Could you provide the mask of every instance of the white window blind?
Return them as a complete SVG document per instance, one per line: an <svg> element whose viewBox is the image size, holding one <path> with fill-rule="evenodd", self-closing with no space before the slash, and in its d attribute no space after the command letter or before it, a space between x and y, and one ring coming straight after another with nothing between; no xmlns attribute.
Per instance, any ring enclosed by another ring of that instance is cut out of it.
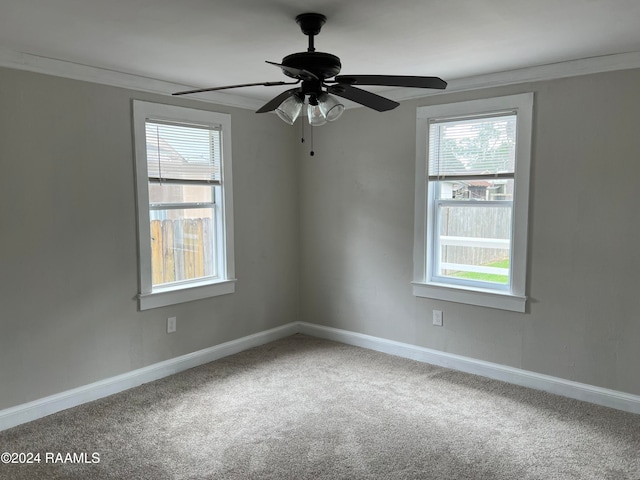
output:
<svg viewBox="0 0 640 480"><path fill-rule="evenodd" d="M499 178L503 177L512 178L515 171L515 147L516 115L511 111L499 116L492 114L491 118L476 118L431 120L429 127L429 159L428 174L429 180L443 180L449 178L459 179L485 177Z"/></svg>
<svg viewBox="0 0 640 480"><path fill-rule="evenodd" d="M147 120L145 124L146 134L148 177L151 182L213 184L221 184L220 166L221 162L221 129L217 127L179 124L152 120Z"/></svg>

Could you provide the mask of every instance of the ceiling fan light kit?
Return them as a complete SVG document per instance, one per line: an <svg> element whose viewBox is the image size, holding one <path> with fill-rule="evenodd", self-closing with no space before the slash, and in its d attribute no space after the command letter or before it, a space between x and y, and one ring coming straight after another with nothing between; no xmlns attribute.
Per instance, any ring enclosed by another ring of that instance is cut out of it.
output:
<svg viewBox="0 0 640 480"><path fill-rule="evenodd" d="M307 115L310 125L315 126L319 126L329 121L337 120L342 114L344 110L345 106L332 96L323 92L316 97L310 97L307 106ZM286 123L293 125L302 112L305 101L305 96L297 92L283 101L275 110L276 114Z"/></svg>
<svg viewBox="0 0 640 480"><path fill-rule="evenodd" d="M296 20L303 34L308 35L308 48L306 52L293 53L283 58L282 63L266 62L280 68L285 75L297 81L293 82L263 82L207 88L177 92L172 95L181 95L252 86L266 86L297 85L283 92L258 109L257 113L274 111L284 122L293 125L302 112L304 104L307 104L307 115L310 125L319 126L338 119L346 108L334 96L341 97L380 112L387 111L397 107L400 103L359 88L354 85L408 87L434 89L444 89L448 83L437 77L408 76L396 75L339 75L342 65L339 57L329 53L315 51L314 37L319 34L327 19L324 15L316 13L304 13L297 16Z"/></svg>

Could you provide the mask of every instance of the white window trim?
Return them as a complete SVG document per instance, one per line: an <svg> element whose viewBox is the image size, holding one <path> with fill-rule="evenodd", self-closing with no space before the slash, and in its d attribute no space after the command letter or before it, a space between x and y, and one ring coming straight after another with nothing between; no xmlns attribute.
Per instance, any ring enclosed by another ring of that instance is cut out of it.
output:
<svg viewBox="0 0 640 480"><path fill-rule="evenodd" d="M144 310L221 295L233 293L235 288L234 242L231 137L231 119L229 114L225 114L170 105L159 104L133 100L133 121L136 176L136 189L138 232L139 290L139 309ZM222 129L222 154L221 177L223 195L221 212L223 225L223 237L217 240L223 244L219 250L224 255L218 278L214 280L206 279L159 287L152 288L149 201L145 125L146 119L164 120L168 121L212 125L220 125Z"/></svg>
<svg viewBox="0 0 640 480"><path fill-rule="evenodd" d="M416 139L416 166L414 244L413 259L414 263L413 294L417 296L519 312L524 312L526 308L526 280L529 183L532 131L533 105L534 93L522 94L448 104L419 107L417 111ZM494 290L457 285L439 283L431 281L427 263L429 256L428 248L432 222L427 221L427 215L430 210L427 176L428 130L429 119L456 116L478 115L505 110L516 110L518 115L517 128L515 187L513 206L513 222L511 288L506 291Z"/></svg>

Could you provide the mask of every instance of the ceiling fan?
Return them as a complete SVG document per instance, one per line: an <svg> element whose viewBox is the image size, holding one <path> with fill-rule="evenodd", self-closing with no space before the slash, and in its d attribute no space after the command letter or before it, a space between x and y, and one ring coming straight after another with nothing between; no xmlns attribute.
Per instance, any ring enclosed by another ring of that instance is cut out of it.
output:
<svg viewBox="0 0 640 480"><path fill-rule="evenodd" d="M314 44L314 36L318 35L326 21L326 16L316 13L305 13L297 16L296 21L304 34L308 36L308 48L306 52L293 53L283 58L282 63L266 62L280 68L285 75L298 81L292 82L281 81L252 83L197 89L177 92L172 95L183 95L244 87L261 86L300 85L281 93L261 107L256 113L275 111L282 120L292 125L298 117L307 98L307 113L310 125L317 126L335 120L342 114L344 107L333 95L347 99L380 112L396 108L400 103L356 87L361 85L370 86L387 86L438 89L445 89L448 83L437 77L390 75L339 75L342 66L339 57L329 53L316 52Z"/></svg>

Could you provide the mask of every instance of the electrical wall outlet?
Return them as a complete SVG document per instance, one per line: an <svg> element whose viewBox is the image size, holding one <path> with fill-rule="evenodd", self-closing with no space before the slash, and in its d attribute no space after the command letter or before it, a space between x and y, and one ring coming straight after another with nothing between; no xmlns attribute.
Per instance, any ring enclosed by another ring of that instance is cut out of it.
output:
<svg viewBox="0 0 640 480"><path fill-rule="evenodd" d="M433 325L438 326L443 326L443 312L439 310L433 310Z"/></svg>
<svg viewBox="0 0 640 480"><path fill-rule="evenodd" d="M167 318L167 333L172 333L176 332L177 322L177 318L175 317L171 317Z"/></svg>

